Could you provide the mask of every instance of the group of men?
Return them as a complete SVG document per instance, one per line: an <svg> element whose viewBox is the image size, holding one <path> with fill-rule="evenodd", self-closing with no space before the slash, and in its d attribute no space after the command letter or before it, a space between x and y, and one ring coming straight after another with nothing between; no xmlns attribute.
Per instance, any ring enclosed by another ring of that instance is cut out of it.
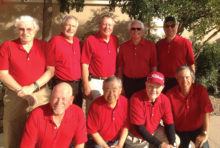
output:
<svg viewBox="0 0 220 148"><path fill-rule="evenodd" d="M209 114L213 109L206 90L203 86L194 83L195 77L195 69L192 45L188 40L177 35L178 25L176 19L170 16L165 18L164 29L166 37L155 44L143 38L144 24L138 20L131 21L128 25L131 39L121 45L118 53L118 38L112 34L115 23L112 17L107 15L103 16L99 23L99 32L87 37L82 46L80 40L74 36L79 24L77 18L71 15L65 17L61 24L61 33L53 37L48 43L34 38L39 28L37 20L29 16L22 16L16 19L15 23L18 33L18 39L4 42L0 48L0 80L6 85L7 89L4 98L4 115L3 124L4 130L5 148L58 147L66 148L72 144L77 148L82 148L87 141L86 147L105 148L144 148L153 147L170 148L178 146L178 139L175 133L180 137L180 148L186 148L192 140L197 147L208 148ZM87 121L82 110L82 102L83 94L87 101L86 113ZM53 89L50 96L50 90L46 84L50 79ZM167 95L161 94L162 90ZM122 96L122 92L127 97Z"/></svg>

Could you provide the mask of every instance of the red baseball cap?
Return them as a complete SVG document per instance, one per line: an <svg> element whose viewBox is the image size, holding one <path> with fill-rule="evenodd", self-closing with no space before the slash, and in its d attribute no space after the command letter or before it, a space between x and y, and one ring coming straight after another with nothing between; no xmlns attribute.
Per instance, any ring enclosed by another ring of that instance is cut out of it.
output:
<svg viewBox="0 0 220 148"><path fill-rule="evenodd" d="M150 74L147 78L147 82L152 83L153 82L158 83L163 86L164 86L164 75L162 73L158 72L154 72L150 73Z"/></svg>

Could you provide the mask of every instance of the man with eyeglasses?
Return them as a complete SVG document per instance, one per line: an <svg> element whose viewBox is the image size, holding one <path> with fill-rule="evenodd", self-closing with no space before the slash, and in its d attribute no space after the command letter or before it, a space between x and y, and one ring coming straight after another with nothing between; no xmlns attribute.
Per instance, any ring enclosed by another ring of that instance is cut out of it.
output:
<svg viewBox="0 0 220 148"><path fill-rule="evenodd" d="M50 46L49 51L48 61L49 59L55 66L55 75L52 80L52 87L53 87L57 84L62 82L66 82L70 84L72 87L74 95L75 98L73 103L79 106L80 107L82 107L82 98L83 98L81 85L81 65L80 61L81 53L81 40L76 37L75 36L78 26L78 19L72 15L68 15L63 18L61 25L61 32L60 34L53 37L49 42Z"/></svg>
<svg viewBox="0 0 220 148"><path fill-rule="evenodd" d="M145 83L147 88L137 92L130 98L129 107L130 127L128 136L126 140L126 148L155 148L153 147L160 148L172 148L176 146L176 141L179 143L176 139L175 132L174 123L172 113L171 105L169 99L165 95L161 93L164 87L164 77L162 73L158 72L152 72L148 77ZM164 127L160 123L163 121Z"/></svg>
<svg viewBox="0 0 220 148"><path fill-rule="evenodd" d="M44 41L39 40L34 37L39 29L38 20L30 16L21 16L15 19L15 25L18 35L18 39L4 42L0 48L0 80L7 87L4 98L4 112L3 119L4 141L4 148L19 148L19 144L21 139L22 133L26 120L29 111L41 105L48 103L49 100L50 90L46 83L53 77L54 73L54 68L53 64L47 61L47 57L45 53L48 48L48 44Z"/></svg>
<svg viewBox="0 0 220 148"><path fill-rule="evenodd" d="M175 18L171 16L169 16L165 18L165 19L163 28L166 36L165 38L157 42L156 47L157 45L158 53L159 71L164 74L166 78L165 83L165 87L163 91L164 93L169 89L178 84L175 78L175 73L176 71L179 66L187 65L190 66L195 72L195 63L192 46L189 40L185 38L181 37L177 35L178 26L177 22Z"/></svg>
<svg viewBox="0 0 220 148"><path fill-rule="evenodd" d="M128 27L130 34L131 39L120 46L118 60L118 74L123 80L123 85L126 96L129 100L133 93L145 88L145 82L147 75L151 73L149 72L157 71L157 59L156 48L154 44L150 41L144 39L143 37L144 25L141 21L137 20L132 20L128 25Z"/></svg>

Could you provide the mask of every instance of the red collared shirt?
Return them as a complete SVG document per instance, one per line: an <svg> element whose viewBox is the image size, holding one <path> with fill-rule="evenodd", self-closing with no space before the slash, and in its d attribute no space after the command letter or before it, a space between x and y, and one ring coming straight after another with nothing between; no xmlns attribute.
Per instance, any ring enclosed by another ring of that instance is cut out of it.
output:
<svg viewBox="0 0 220 148"><path fill-rule="evenodd" d="M122 129L124 128L128 128L129 124L128 123L128 116L127 118L128 112L128 101L125 97L121 96L119 96L119 98L115 107L116 108L111 108L108 104L106 100L105 101L104 96L101 96L93 101L89 109L87 121L87 126L88 132L89 134L93 134L98 132L105 141L109 141L116 140L120 135Z"/></svg>
<svg viewBox="0 0 220 148"><path fill-rule="evenodd" d="M140 125L145 125L146 130L152 134L154 133L158 126L161 120L161 119L167 124L173 124L173 119L171 107L169 99L163 94L161 93L154 103L154 105L150 102L147 96L146 91L145 89L134 94L131 98L129 103L130 105L130 122L131 124ZM131 133L136 136L141 138L141 136L137 133L133 127L132 125L131 127Z"/></svg>
<svg viewBox="0 0 220 148"><path fill-rule="evenodd" d="M0 70L8 70L10 75L22 86L29 85L34 82L42 76L46 69L46 61L45 54L47 47L48 47L47 42L35 39L34 40L33 45L29 53L26 52L22 45L19 38L18 40L7 41L2 44L0 48ZM52 65L49 63L47 63L47 65Z"/></svg>
<svg viewBox="0 0 220 148"><path fill-rule="evenodd" d="M177 34L171 43L169 43L167 42L166 38L159 41L158 42L156 45L158 50L159 69L159 71L165 75L165 77L174 78L175 78L176 71L180 66L187 65L191 66L192 65L195 63L192 46L189 40L182 37L179 37Z"/></svg>
<svg viewBox="0 0 220 148"><path fill-rule="evenodd" d="M50 148L48 147L55 148L68 148L73 139L75 144L76 145L81 144L86 142L87 140L86 123L84 115L82 109L73 104L67 109L61 123L59 127L57 127L53 120L52 115L52 110L49 104L46 104L33 110L29 116L25 126L20 146L22 148Z"/></svg>
<svg viewBox="0 0 220 148"><path fill-rule="evenodd" d="M131 78L141 78L145 77L151 72L152 68L157 66L157 58L156 49L155 45L151 42L142 38L140 43L137 46L133 45L132 40L130 40L122 44L120 47L118 59L118 66L121 67L122 67L123 74Z"/></svg>
<svg viewBox="0 0 220 148"><path fill-rule="evenodd" d="M75 37L73 39L73 44L69 43L62 34L54 36L49 42L50 44L50 49L48 53L48 60L55 65L55 76L60 79L66 81L71 81L76 80L81 78L81 66L80 62L81 52L81 43L79 39Z"/></svg>
<svg viewBox="0 0 220 148"><path fill-rule="evenodd" d="M192 84L190 92L188 96L187 97L183 96L180 90L179 86L175 86L175 87L169 90L168 89L167 95L169 98L171 102L173 113L174 119L174 123L176 127L177 131L181 132L182 131L190 131L195 130L199 128L203 125L203 117L205 113L209 113L213 111L213 108L207 92L205 88L202 85L198 84Z"/></svg>
<svg viewBox="0 0 220 148"><path fill-rule="evenodd" d="M108 77L114 75L116 70L116 61L118 42L118 38L115 36L111 35L108 43L105 42L101 36L100 33L98 33L94 35L90 35L84 42L83 48L82 50L81 63L89 64L89 72L94 75L100 77Z"/></svg>

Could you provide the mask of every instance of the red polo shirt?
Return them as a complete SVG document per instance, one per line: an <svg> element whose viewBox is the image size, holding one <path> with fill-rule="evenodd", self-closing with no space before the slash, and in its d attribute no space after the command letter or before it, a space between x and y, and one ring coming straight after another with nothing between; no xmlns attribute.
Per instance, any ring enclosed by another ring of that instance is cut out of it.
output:
<svg viewBox="0 0 220 148"><path fill-rule="evenodd" d="M159 97L158 97L153 105L149 100L146 93L146 90L144 89L134 94L131 98L129 103L130 105L130 122L131 124L140 125L145 125L146 130L152 134L154 133L158 126L161 120L161 119L167 124L173 124L173 119L171 107L169 99L163 94L161 93ZM137 133L133 127L132 125L131 128L130 132L134 135L140 138L142 137Z"/></svg>
<svg viewBox="0 0 220 148"><path fill-rule="evenodd" d="M189 65L190 66L194 64L195 63L194 59L193 50L192 46L189 40L182 37L179 37L177 34L171 43L169 43L167 42L166 38L159 41L156 45L158 49L159 70L159 71L165 75L165 77L174 78L175 78L175 74L178 67L185 65Z"/></svg>
<svg viewBox="0 0 220 148"><path fill-rule="evenodd" d="M81 63L89 64L89 72L94 75L100 77L108 77L114 75L116 70L116 61L118 42L118 38L115 36L111 35L108 43L105 42L101 36L100 33L98 33L94 35L90 35L84 42L83 48L82 50Z"/></svg>
<svg viewBox="0 0 220 148"><path fill-rule="evenodd" d="M49 104L46 104L33 110L29 116L25 126L20 146L22 148L50 148L48 147L55 148L68 148L73 139L75 144L76 145L81 144L86 142L87 140L86 123L83 111L80 108L73 104L67 109L60 125L57 129L57 127L53 120L52 116L53 112Z"/></svg>
<svg viewBox="0 0 220 148"><path fill-rule="evenodd" d="M26 52L22 45L19 38L18 40L7 41L2 44L0 48L0 70L8 70L10 75L22 86L29 85L34 82L42 76L46 69L46 68L45 49L46 51L48 44L44 41L34 39L33 45L29 53ZM51 63L47 63L47 65L51 65Z"/></svg>
<svg viewBox="0 0 220 148"><path fill-rule="evenodd" d="M157 65L157 58L156 49L155 45L151 42L142 38L140 43L137 46L133 45L132 40L130 40L122 44L120 47L118 59L118 66L123 68L122 70L124 75L131 78L142 78L147 76L151 71L152 67L158 66Z"/></svg>
<svg viewBox="0 0 220 148"><path fill-rule="evenodd" d="M69 43L62 34L54 36L49 42L50 44L50 49L48 55L48 60L52 62L55 66L55 76L60 79L66 81L72 81L81 78L81 67L80 63L81 51L81 43L79 39L75 37L73 39L73 44Z"/></svg>
<svg viewBox="0 0 220 148"><path fill-rule="evenodd" d="M89 134L93 134L98 132L105 141L109 141L116 140L120 135L122 129L124 128L128 128L128 116L127 118L128 112L128 101L125 97L121 96L119 96L119 98L115 107L116 108L111 108L108 104L106 100L105 101L104 96L101 96L93 101L89 108L87 122L87 129Z"/></svg>
<svg viewBox="0 0 220 148"><path fill-rule="evenodd" d="M195 130L199 128L203 125L203 117L205 113L213 112L213 108L206 90L202 85L198 84L192 84L190 92L188 96L187 97L183 96L180 90L179 86L175 86L175 87L169 90L168 89L167 95L169 98L171 102L173 113L175 126L178 132L186 131L190 131Z"/></svg>

